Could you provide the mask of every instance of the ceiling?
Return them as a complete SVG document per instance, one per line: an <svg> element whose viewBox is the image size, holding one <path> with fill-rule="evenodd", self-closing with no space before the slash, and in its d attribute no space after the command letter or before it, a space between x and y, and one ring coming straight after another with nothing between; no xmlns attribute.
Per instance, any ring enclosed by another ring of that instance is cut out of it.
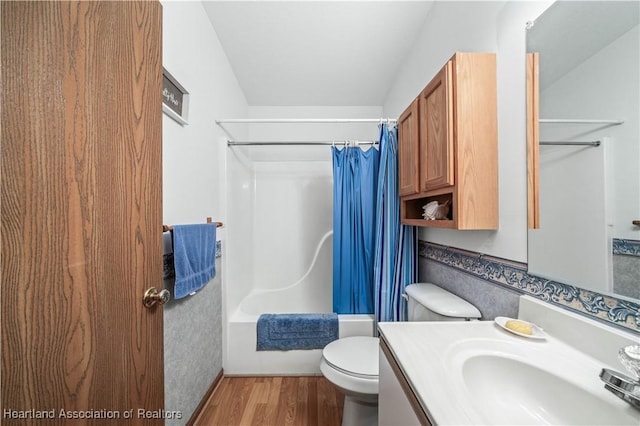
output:
<svg viewBox="0 0 640 426"><path fill-rule="evenodd" d="M418 35L434 1L209 1L203 0L203 4L250 106L382 106L399 67Z"/></svg>
<svg viewBox="0 0 640 426"><path fill-rule="evenodd" d="M557 1L534 22L532 27L527 31L527 51L540 53L541 62L539 78L541 90L545 88L638 24L640 20L640 3L636 1Z"/></svg>

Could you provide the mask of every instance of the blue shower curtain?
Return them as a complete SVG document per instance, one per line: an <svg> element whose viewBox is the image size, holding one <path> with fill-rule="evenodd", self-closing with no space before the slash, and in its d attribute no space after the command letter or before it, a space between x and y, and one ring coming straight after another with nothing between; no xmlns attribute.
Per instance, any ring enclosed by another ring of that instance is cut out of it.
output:
<svg viewBox="0 0 640 426"><path fill-rule="evenodd" d="M379 151L373 147L365 151L357 147L346 147L342 149L332 147L334 187L334 216L333 221L334 229L333 246L333 310L339 314L374 313L374 289L373 272L375 233L375 213L379 163L380 158Z"/></svg>
<svg viewBox="0 0 640 426"><path fill-rule="evenodd" d="M379 149L371 148L366 151L356 147L348 147L340 150L333 146L334 206L333 304L334 312L344 314L375 313L376 321L398 321L406 319L406 308L402 294L406 285L416 281L417 275L416 259L417 245L417 233L414 227L401 226L397 174L397 128L381 125Z"/></svg>
<svg viewBox="0 0 640 426"><path fill-rule="evenodd" d="M405 286L417 281L417 267L416 263L417 243L417 233L415 227L401 225L398 185L398 159L397 128L382 125L379 148L381 156L377 188L374 273L375 305L375 311L376 321L401 321L406 320L406 305L402 296Z"/></svg>

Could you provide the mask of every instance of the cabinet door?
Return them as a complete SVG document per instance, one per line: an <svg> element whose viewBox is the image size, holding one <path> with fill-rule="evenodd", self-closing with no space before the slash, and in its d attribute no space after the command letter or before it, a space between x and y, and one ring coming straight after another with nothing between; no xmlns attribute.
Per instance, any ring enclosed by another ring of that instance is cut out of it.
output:
<svg viewBox="0 0 640 426"><path fill-rule="evenodd" d="M415 413L410 401L406 395L405 390L396 375L391 364L395 360L389 361L383 349L379 348L379 391L378 426L391 426L395 425L412 426L418 426L422 424Z"/></svg>
<svg viewBox="0 0 640 426"><path fill-rule="evenodd" d="M427 86L420 95L419 111L420 115L420 142L419 146L421 158L420 165L420 191L423 192L435 189L454 185L454 127L452 73L453 72L452 61L449 61Z"/></svg>
<svg viewBox="0 0 640 426"><path fill-rule="evenodd" d="M415 99L412 103L400 116L398 122L398 136L399 178L399 195L404 196L419 193L419 122L418 107L419 99Z"/></svg>

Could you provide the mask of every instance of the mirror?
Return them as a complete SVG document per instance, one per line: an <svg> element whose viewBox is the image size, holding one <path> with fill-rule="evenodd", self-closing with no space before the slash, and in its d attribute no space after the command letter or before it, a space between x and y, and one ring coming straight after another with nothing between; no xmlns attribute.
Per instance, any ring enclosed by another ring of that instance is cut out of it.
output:
<svg viewBox="0 0 640 426"><path fill-rule="evenodd" d="M528 235L528 262L530 274L602 293L640 300L640 151L639 110L640 88L640 36L639 29L640 3L635 1L557 1L527 28L528 69L535 70L528 75L528 140L538 139L537 149L528 148L528 162L531 166L529 188L530 220L533 212L537 213L538 229L533 229L531 219Z"/></svg>

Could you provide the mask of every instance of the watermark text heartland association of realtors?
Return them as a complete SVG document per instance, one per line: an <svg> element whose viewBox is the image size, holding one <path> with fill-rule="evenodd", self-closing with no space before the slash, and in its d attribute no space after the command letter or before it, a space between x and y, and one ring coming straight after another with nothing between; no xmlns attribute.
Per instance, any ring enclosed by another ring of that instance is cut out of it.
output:
<svg viewBox="0 0 640 426"><path fill-rule="evenodd" d="M3 409L3 418L6 419L108 419L129 419L134 417L145 419L182 419L182 411L166 411L162 409L154 410L141 409L120 410L108 410L104 409L96 410L70 410L62 409L38 410L34 409L28 410L23 410Z"/></svg>

